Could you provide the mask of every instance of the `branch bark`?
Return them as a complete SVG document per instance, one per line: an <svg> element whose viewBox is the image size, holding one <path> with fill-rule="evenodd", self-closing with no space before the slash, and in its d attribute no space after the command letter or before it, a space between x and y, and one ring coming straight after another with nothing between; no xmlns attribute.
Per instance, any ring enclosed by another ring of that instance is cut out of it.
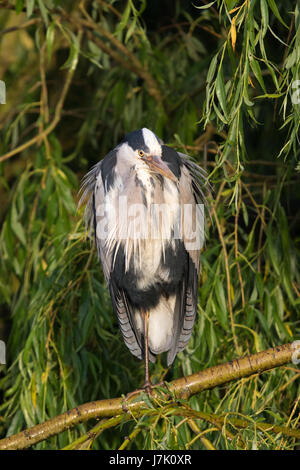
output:
<svg viewBox="0 0 300 470"><path fill-rule="evenodd" d="M248 356L206 369L186 377L174 380L166 386L166 393L168 398L186 399L202 391L245 377L260 373L291 362L292 356L296 354L300 355L300 345L296 342L282 345ZM133 414L138 414L147 408L145 401L139 396L141 392L137 391L126 401L122 398L109 399L90 402L74 408L45 422L32 427L19 433L0 440L0 449L24 449L73 427L77 424L88 421L89 419L115 417L129 413L129 417ZM153 394L157 395L154 389Z"/></svg>

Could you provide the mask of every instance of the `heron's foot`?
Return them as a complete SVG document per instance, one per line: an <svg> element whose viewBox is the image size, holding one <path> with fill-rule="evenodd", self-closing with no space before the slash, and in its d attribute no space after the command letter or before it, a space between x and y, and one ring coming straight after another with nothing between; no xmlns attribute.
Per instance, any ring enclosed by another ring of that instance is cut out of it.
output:
<svg viewBox="0 0 300 470"><path fill-rule="evenodd" d="M141 390L145 391L148 395L151 395L153 388L157 385L153 385L150 380L146 380Z"/></svg>
<svg viewBox="0 0 300 470"><path fill-rule="evenodd" d="M153 384L149 381L145 381L144 385L140 388L134 390L130 392L124 397L124 402L123 400L122 407L123 411L129 412L128 411L130 410L126 407L132 397L138 397L138 395L142 392L146 392L148 396L153 396L153 392L156 387L162 387L166 388L166 397L168 394L166 385L164 381L161 381L155 384Z"/></svg>
<svg viewBox="0 0 300 470"><path fill-rule="evenodd" d="M122 407L123 411L129 412L128 411L127 405L130 399L134 397L137 397L140 393L144 391L144 389L142 388L138 389L136 389L126 394L122 403Z"/></svg>
<svg viewBox="0 0 300 470"><path fill-rule="evenodd" d="M150 395L154 387L156 387L158 384L153 385L150 381L145 381L144 385L141 388L137 389L134 390L130 392L125 396L125 400L127 400L133 396L140 394L141 392L145 392L149 395Z"/></svg>
<svg viewBox="0 0 300 470"><path fill-rule="evenodd" d="M161 381L155 384L152 384L150 380L146 380L143 386L140 390L145 392L149 395L152 395L155 388L160 387L165 387L166 389L166 385L164 381Z"/></svg>
<svg viewBox="0 0 300 470"><path fill-rule="evenodd" d="M135 396L137 396L142 392L146 392L148 396L151 396L152 393L154 388L158 385L160 385L161 384L157 384L153 385L150 381L145 381L144 385L141 388L137 389L134 390L126 394L122 407L124 411L128 411L128 409L126 405L131 398Z"/></svg>

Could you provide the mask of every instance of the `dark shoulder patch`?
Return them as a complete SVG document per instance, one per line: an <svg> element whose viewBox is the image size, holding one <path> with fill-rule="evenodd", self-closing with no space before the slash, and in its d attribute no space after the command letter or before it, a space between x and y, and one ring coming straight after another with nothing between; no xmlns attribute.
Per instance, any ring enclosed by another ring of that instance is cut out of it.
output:
<svg viewBox="0 0 300 470"><path fill-rule="evenodd" d="M182 163L180 158L177 152L172 148L165 145L162 145L162 160L167 162L170 169L178 179L181 175L181 167Z"/></svg>
<svg viewBox="0 0 300 470"><path fill-rule="evenodd" d="M101 172L102 180L105 192L109 190L112 185L113 185L115 177L115 168L117 160L117 154L116 150L112 150L106 155L102 161L101 168Z"/></svg>

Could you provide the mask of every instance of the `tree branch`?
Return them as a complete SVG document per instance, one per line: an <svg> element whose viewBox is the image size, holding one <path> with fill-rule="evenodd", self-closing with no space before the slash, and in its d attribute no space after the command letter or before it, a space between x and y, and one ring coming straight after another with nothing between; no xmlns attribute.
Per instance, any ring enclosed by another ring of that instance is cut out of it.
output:
<svg viewBox="0 0 300 470"><path fill-rule="evenodd" d="M55 109L54 117L52 121L46 129L39 133L34 137L21 145L8 152L0 157L0 163L25 150L26 149L39 142L54 130L61 118L62 111L65 100L77 65L78 59L78 55L79 51L78 50L73 59L72 65L68 70L67 76L63 86L61 94ZM80 40L83 33L79 32L78 37L80 44Z"/></svg>
<svg viewBox="0 0 300 470"><path fill-rule="evenodd" d="M102 28L100 24L94 22L90 16L86 12L82 7L81 9L88 19L85 19L67 15L64 11L61 12L66 20L84 29L88 35L99 47L101 49L125 68L138 75L145 81L149 94L155 99L158 104L163 105L163 97L156 81L149 72L147 66L142 64L134 53L132 52L110 32L103 28ZM100 34L108 40L108 44L103 41L98 35L92 34L92 32Z"/></svg>
<svg viewBox="0 0 300 470"><path fill-rule="evenodd" d="M186 399L202 391L245 377L275 368L291 362L293 355L300 354L300 345L296 343L289 343L274 348L209 368L186 377L174 380L165 387L167 398ZM85 422L93 418L117 417L115 423L118 424L120 418L136 416L150 412L156 412L152 409L148 410L145 402L138 391L126 401L122 398L118 398L95 401L81 405L38 425L14 435L0 440L0 449L23 449L69 429L79 423ZM153 398L160 396L154 389ZM285 427L278 427L279 433ZM187 417L189 412L185 410ZM289 428L286 428L288 436ZM293 436L297 430L293 430ZM185 413L181 410L180 415ZM175 410L174 414L179 413ZM243 427L242 423L238 423Z"/></svg>

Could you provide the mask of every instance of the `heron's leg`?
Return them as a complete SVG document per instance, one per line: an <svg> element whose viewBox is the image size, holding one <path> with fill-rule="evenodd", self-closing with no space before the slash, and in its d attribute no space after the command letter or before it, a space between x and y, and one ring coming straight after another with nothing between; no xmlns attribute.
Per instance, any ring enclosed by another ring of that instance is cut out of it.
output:
<svg viewBox="0 0 300 470"><path fill-rule="evenodd" d="M148 339L148 335L149 315L149 311L147 310L143 312L144 320L144 338L145 358L145 379L144 388L147 390L151 389L152 385L150 380L149 371L149 358Z"/></svg>

